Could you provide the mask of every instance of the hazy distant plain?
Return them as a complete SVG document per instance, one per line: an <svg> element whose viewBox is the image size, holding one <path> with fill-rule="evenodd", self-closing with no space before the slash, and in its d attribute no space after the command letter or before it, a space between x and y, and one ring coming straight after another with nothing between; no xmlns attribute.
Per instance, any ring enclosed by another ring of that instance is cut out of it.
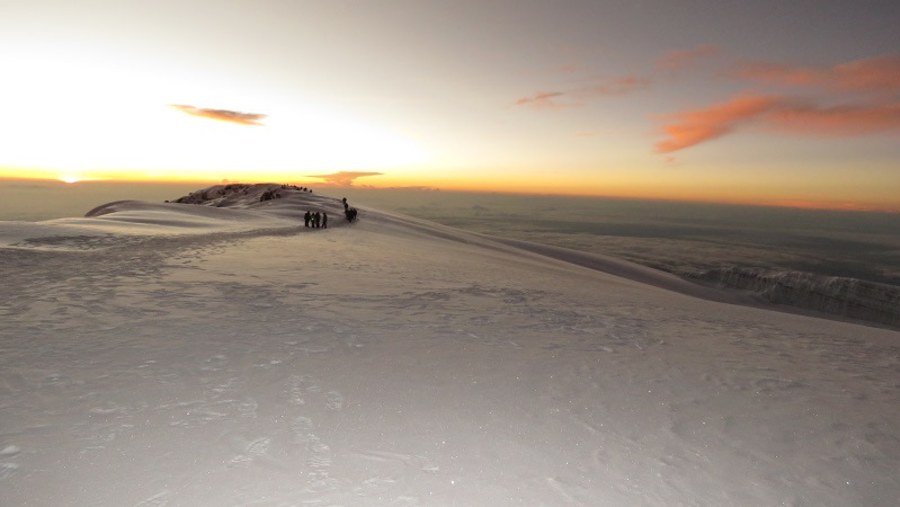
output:
<svg viewBox="0 0 900 507"><path fill-rule="evenodd" d="M352 190L347 196L378 208L389 209L471 231L616 256L676 273L731 267L756 267L777 270L803 271L822 275L848 277L900 286L900 214L851 212L600 198L585 198L415 191Z"/></svg>

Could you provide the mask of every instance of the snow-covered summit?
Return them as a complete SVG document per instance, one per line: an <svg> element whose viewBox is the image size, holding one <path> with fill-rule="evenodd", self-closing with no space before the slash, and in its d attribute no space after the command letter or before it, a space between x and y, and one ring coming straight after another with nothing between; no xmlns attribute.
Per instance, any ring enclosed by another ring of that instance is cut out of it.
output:
<svg viewBox="0 0 900 507"><path fill-rule="evenodd" d="M271 183L265 184L246 184L234 183L228 184L216 185L195 191L186 196L175 199L171 202L186 204L198 204L207 206L240 208L256 206L270 200L290 196L295 196L299 193L312 192L305 187L300 187L293 185L284 185Z"/></svg>
<svg viewBox="0 0 900 507"><path fill-rule="evenodd" d="M159 203L129 200L117 201L97 206L86 213L84 217L56 219L40 222L0 222L0 247L61 250L78 250L107 248L167 237L220 235L224 233L240 234L246 236L294 232L303 225L303 216L306 211L329 213L329 228L339 228L346 225L343 215L343 205L339 199L315 194L295 187L272 184L242 185L213 185L171 202Z"/></svg>

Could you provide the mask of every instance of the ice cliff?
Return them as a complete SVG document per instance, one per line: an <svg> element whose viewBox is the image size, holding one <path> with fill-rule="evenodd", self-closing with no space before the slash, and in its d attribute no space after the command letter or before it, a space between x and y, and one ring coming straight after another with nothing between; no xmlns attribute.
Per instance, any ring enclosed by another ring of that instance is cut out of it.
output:
<svg viewBox="0 0 900 507"><path fill-rule="evenodd" d="M850 318L900 327L900 287L841 277L830 277L795 271L781 271L758 268L728 267L681 274L687 278L724 288L750 291L766 302L796 307Z"/></svg>

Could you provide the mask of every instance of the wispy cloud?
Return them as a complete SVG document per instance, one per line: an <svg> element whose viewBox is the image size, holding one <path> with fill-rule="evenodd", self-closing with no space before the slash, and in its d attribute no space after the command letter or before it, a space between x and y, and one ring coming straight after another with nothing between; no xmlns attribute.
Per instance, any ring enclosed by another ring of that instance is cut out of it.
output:
<svg viewBox="0 0 900 507"><path fill-rule="evenodd" d="M650 79L637 76L623 76L611 78L598 79L579 86L574 86L564 92L560 91L549 92L545 91L540 91L528 96L519 98L514 102L514 106L543 110L555 110L572 108L586 105L589 100L596 98L628 94L647 87L651 83Z"/></svg>
<svg viewBox="0 0 900 507"><path fill-rule="evenodd" d="M844 91L859 91L900 92L900 55L885 55L857 60L828 67L800 66L766 62L751 62L742 64L732 74L737 78L764 83L802 87L816 87Z"/></svg>
<svg viewBox="0 0 900 507"><path fill-rule="evenodd" d="M646 73L586 79L582 83L559 88L555 91L539 91L527 96L520 97L513 102L513 106L542 110L558 110L585 106L593 99L630 94L648 88L665 72L670 74L692 67L700 60L714 56L721 52L718 47L711 45L701 45L693 48L673 50L665 53L658 59L655 69L648 69ZM579 71L580 67L567 64L556 69L569 75Z"/></svg>
<svg viewBox="0 0 900 507"><path fill-rule="evenodd" d="M194 116L244 125L262 126L261 120L267 116L263 114L239 112L231 110L219 109L200 108L189 105L171 105L171 107L187 114Z"/></svg>
<svg viewBox="0 0 900 507"><path fill-rule="evenodd" d="M795 86L811 86L822 82L827 75L823 70L811 67L793 66L768 62L752 62L743 64L732 73L733 76L742 79L764 83Z"/></svg>
<svg viewBox="0 0 900 507"><path fill-rule="evenodd" d="M721 52L718 47L711 45L701 45L693 48L668 51L658 59L655 69L648 69L646 75L635 74L589 79L581 84L569 86L557 91L539 91L531 95L521 97L513 102L513 106L544 110L557 110L585 106L593 99L605 97L627 95L650 87L661 75L663 71L671 74L694 66L700 60L714 56ZM560 67L567 73L574 73L580 69L571 65Z"/></svg>
<svg viewBox="0 0 900 507"><path fill-rule="evenodd" d="M672 50L665 53L657 60L657 69L673 72L684 70L694 66L700 60L714 56L721 52L719 48L713 45L701 45L694 48L686 49Z"/></svg>
<svg viewBox="0 0 900 507"><path fill-rule="evenodd" d="M799 135L818 136L853 136L900 131L900 102L871 102L866 104L823 106L810 102L770 95L742 94L721 103L700 109L683 111L660 117L669 122L661 127L661 132L668 138L657 143L655 147L658 153L671 153L730 134L740 127L754 125L769 130Z"/></svg>
<svg viewBox="0 0 900 507"><path fill-rule="evenodd" d="M784 104L768 113L764 118L768 127L800 134L830 136L856 136L882 133L900 130L900 102L877 103L831 106L824 107L811 104Z"/></svg>
<svg viewBox="0 0 900 507"><path fill-rule="evenodd" d="M560 92L552 92L540 91L531 95L519 98L514 102L514 106L531 108L541 110L549 110L562 109L574 107L581 104L559 102L560 98L566 95L566 93Z"/></svg>
<svg viewBox="0 0 900 507"><path fill-rule="evenodd" d="M323 179L326 183L339 186L352 186L353 182L358 178L370 176L384 175L380 172L352 171L342 171L334 173L315 175L308 175L310 177Z"/></svg>
<svg viewBox="0 0 900 507"><path fill-rule="evenodd" d="M572 96L587 98L623 95L646 88L651 85L651 80L648 78L632 75L601 80L583 87L577 88L571 92Z"/></svg>

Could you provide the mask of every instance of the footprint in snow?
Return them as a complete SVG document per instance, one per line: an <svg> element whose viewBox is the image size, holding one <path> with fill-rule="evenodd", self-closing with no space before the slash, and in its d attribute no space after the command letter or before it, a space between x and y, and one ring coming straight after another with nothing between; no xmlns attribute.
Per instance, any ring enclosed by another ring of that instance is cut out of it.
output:
<svg viewBox="0 0 900 507"><path fill-rule="evenodd" d="M326 407L331 410L342 410L344 403L344 398L339 392L335 391L329 391L326 395Z"/></svg>
<svg viewBox="0 0 900 507"><path fill-rule="evenodd" d="M11 477L18 471L19 467L18 463L8 462L2 462L0 465L0 480L5 480Z"/></svg>
<svg viewBox="0 0 900 507"><path fill-rule="evenodd" d="M8 445L0 451L0 457L9 457L17 455L22 451L18 446L12 445Z"/></svg>
<svg viewBox="0 0 900 507"><path fill-rule="evenodd" d="M257 416L258 403L253 398L249 398L238 404L237 409L240 414L244 417L252 418L256 418Z"/></svg>
<svg viewBox="0 0 900 507"><path fill-rule="evenodd" d="M168 497L169 494L168 491L163 491L156 494L135 504L135 507L163 507L169 504Z"/></svg>
<svg viewBox="0 0 900 507"><path fill-rule="evenodd" d="M314 438L313 429L313 422L310 418L303 416L298 416L291 422L291 430L294 436L294 442L300 444L308 443L313 436Z"/></svg>
<svg viewBox="0 0 900 507"><path fill-rule="evenodd" d="M289 403L293 405L303 405L307 402L305 398L307 391L310 391L310 387L313 386L311 377L307 375L292 375L287 379L286 393Z"/></svg>
<svg viewBox="0 0 900 507"><path fill-rule="evenodd" d="M245 448L244 453L235 456L227 463L231 466L236 466L249 464L258 458L265 456L268 452L271 446L271 439L267 437L260 437L250 442Z"/></svg>

